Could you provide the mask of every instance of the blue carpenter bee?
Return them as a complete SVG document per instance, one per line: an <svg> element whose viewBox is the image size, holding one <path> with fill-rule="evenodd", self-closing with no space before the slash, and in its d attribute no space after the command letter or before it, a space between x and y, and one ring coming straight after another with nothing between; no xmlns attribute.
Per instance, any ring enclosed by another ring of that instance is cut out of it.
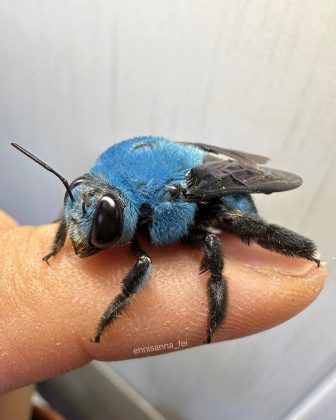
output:
<svg viewBox="0 0 336 420"><path fill-rule="evenodd" d="M319 265L320 261L315 257L316 247L310 239L279 226L267 223L259 216L251 195L253 193L273 193L292 189L301 185L302 179L294 174L262 166L269 160L264 157L202 144L174 142L164 138L148 136L134 138L114 145L106 150L87 173L76 179L69 185L65 179L50 167L17 144L12 145L61 179L66 189L63 211L51 251L43 259L47 261L59 252L69 233L75 252L81 257L87 257L109 247L129 243L131 250L137 257L137 261L122 282L120 293L115 297L100 319L93 340L98 343L104 330L127 308L131 298L145 283L151 271L152 263L150 256L143 250L138 240L138 233L146 234L154 245L171 244L181 240L195 247L203 247L204 256L200 266L201 272L210 272L208 283L209 318L205 342L210 343L213 334L225 318L228 300L227 281L223 274L224 263L221 242L214 232L214 228L234 233L246 244L254 242L265 248L287 256L294 256L314 261Z"/></svg>

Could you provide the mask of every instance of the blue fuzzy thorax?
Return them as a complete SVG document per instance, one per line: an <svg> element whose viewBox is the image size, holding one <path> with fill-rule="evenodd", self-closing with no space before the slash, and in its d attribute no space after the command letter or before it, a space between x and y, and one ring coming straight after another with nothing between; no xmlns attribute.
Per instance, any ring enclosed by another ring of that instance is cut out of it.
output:
<svg viewBox="0 0 336 420"><path fill-rule="evenodd" d="M164 201L167 190L166 186L170 184L178 184L183 182L188 171L192 168L199 165L203 162L205 152L193 146L178 144L162 137L149 137L139 137L121 142L107 149L97 160L89 172L100 176L108 182L127 194L129 192L136 195L136 202L141 204L147 201L150 205L154 206Z"/></svg>
<svg viewBox="0 0 336 420"><path fill-rule="evenodd" d="M119 190L125 198L128 204L127 213L129 218L125 217L124 236L129 238L135 231L139 209L145 204L151 207L152 215L152 223L150 229L151 240L155 244L173 243L179 240L182 236L186 235L195 215L197 204L183 201L170 201L169 185L183 185L186 176L190 169L201 164L204 160L205 152L193 146L178 144L164 138L147 136L149 137L139 137L121 142L107 149L98 159L89 172L102 178L109 184Z"/></svg>

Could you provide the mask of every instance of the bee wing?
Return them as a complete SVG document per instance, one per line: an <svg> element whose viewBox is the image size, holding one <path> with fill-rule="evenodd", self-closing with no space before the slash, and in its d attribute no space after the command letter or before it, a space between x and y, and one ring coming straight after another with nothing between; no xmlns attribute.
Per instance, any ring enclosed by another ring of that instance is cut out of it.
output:
<svg viewBox="0 0 336 420"><path fill-rule="evenodd" d="M180 142L183 144L191 145L213 154L218 155L218 154L228 156L226 157L232 158L238 161L252 164L252 162L258 164L264 164L271 160L267 157L229 149L222 148L217 146L213 146L202 143L186 143ZM209 154L208 159L211 160L210 156Z"/></svg>
<svg viewBox="0 0 336 420"><path fill-rule="evenodd" d="M293 189L299 187L303 180L297 175L287 172L257 165L255 162L245 162L237 160L229 160L213 159L208 162L206 158L203 164L190 170L186 177L186 189L184 193L186 199L193 199L206 201L219 196L230 193L267 193L278 192Z"/></svg>

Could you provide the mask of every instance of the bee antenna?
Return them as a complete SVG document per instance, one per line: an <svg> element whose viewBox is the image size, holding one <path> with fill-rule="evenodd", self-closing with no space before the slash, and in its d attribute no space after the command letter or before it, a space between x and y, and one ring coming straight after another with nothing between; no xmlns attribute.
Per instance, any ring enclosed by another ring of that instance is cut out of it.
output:
<svg viewBox="0 0 336 420"><path fill-rule="evenodd" d="M52 173L58 177L64 185L69 195L70 199L74 202L74 198L69 185L68 181L53 169L45 163L28 151L21 146L15 143L11 143L12 146L37 163L48 171Z"/></svg>

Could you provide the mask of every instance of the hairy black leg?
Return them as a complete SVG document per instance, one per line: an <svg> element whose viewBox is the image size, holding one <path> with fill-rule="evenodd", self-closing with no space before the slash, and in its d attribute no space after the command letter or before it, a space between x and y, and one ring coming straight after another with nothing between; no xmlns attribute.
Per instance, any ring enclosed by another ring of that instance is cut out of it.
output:
<svg viewBox="0 0 336 420"><path fill-rule="evenodd" d="M209 321L205 343L210 343L213 334L223 321L226 313L228 300L227 291L227 283L225 278L223 275L224 262L223 257L221 243L217 236L210 233L206 235L205 240L204 257L201 264L201 272L210 271L211 275L208 281L208 295L210 307L209 316Z"/></svg>
<svg viewBox="0 0 336 420"><path fill-rule="evenodd" d="M204 244L204 256L200 266L201 273L208 271L211 273L208 281L209 317L207 332L205 343L210 343L213 334L223 321L225 317L227 309L228 299L227 281L223 275L224 262L222 248L220 239L214 234L202 231L191 233L187 239L187 242L191 245L199 247L201 243Z"/></svg>
<svg viewBox="0 0 336 420"><path fill-rule="evenodd" d="M294 256L307 259L316 262L319 267L321 261L315 257L316 247L313 241L299 234L277 225L267 223L257 215L245 213L238 211L225 210L221 211L219 217L222 224L222 228L235 234L240 237L242 241L248 244L255 242L261 246L272 251L288 256Z"/></svg>
<svg viewBox="0 0 336 420"><path fill-rule="evenodd" d="M130 299L133 294L137 293L144 284L150 273L150 270L152 266L152 262L150 258L140 247L135 239L132 243L131 248L132 252L138 256L138 260L131 270L129 272L122 282L122 290L109 305L106 309L98 324L94 338L91 341L99 343L101 335L105 330L116 318L119 315L126 309L130 302Z"/></svg>
<svg viewBox="0 0 336 420"><path fill-rule="evenodd" d="M55 237L50 253L43 257L42 259L48 263L49 258L56 255L60 250L63 246L65 242L67 233L67 226L64 218L61 218L59 222L58 228Z"/></svg>

